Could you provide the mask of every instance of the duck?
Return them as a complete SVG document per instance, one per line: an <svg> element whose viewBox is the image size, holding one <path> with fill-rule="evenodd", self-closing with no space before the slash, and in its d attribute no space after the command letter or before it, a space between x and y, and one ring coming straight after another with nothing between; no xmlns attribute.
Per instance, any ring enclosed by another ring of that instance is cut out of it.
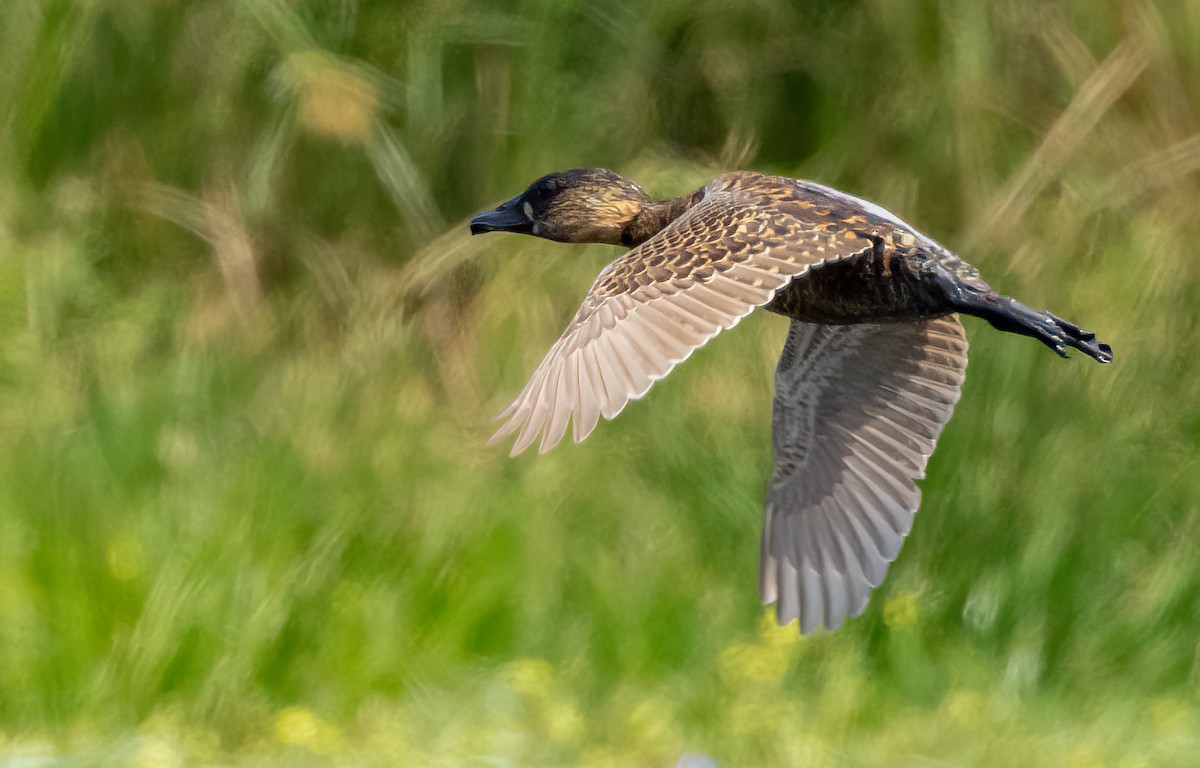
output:
<svg viewBox="0 0 1200 768"><path fill-rule="evenodd" d="M470 219L471 234L518 233L564 243L605 243L627 249L600 272L570 322L505 412L492 444L514 434L513 456L540 440L541 453L557 445L570 427L576 444L591 434L601 417L609 421L712 338L759 308L789 319L790 324L776 372L772 425L773 465L767 487L759 560L759 591L781 627L796 620L801 634L834 630L863 611L911 529L928 460L959 399L966 371L968 344L960 316L979 317L999 331L1032 337L1064 358L1072 348L1103 364L1114 360L1111 347L1074 324L995 292L975 268L880 205L811 181L749 171L728 172L681 198L654 199L635 183L607 168L580 168L544 175L515 197Z"/></svg>

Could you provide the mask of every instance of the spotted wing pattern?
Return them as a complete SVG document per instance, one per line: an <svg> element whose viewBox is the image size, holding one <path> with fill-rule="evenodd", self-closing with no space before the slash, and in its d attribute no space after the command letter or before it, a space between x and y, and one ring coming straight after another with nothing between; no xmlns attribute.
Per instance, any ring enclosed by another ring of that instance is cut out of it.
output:
<svg viewBox="0 0 1200 768"><path fill-rule="evenodd" d="M776 603L779 625L799 618L801 632L808 633L823 625L832 631L864 609L872 589L880 583L910 529L921 495L913 480L922 478L929 456L958 399L966 368L967 343L957 315L915 323L820 325L793 321L776 375L773 428L774 470L768 493L760 565L760 592L765 603Z"/></svg>
<svg viewBox="0 0 1200 768"><path fill-rule="evenodd" d="M797 199L795 181L747 174L728 174L707 186L704 197L661 232L608 265L599 275L569 326L548 352L519 396L499 417L506 420L491 441L516 433L513 455L527 449L540 435L542 453L557 445L571 421L576 443L592 432L600 416L611 419L717 333L732 326L756 308L769 303L780 289L818 265L866 254L874 242L860 233L812 214L813 203Z"/></svg>

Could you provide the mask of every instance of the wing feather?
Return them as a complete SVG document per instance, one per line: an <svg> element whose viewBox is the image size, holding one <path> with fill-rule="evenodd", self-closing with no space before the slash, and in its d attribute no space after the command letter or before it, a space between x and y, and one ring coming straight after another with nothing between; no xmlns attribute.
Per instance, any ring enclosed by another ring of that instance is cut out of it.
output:
<svg viewBox="0 0 1200 768"><path fill-rule="evenodd" d="M914 481L922 477L942 428L952 414L965 374L967 344L956 315L923 322L836 326L793 322L777 373L773 434L775 466L768 496L761 551L760 586L763 602L774 603L780 625L798 619L803 634L823 626L832 630L864 609L872 589L880 583L910 529L921 495Z"/></svg>
<svg viewBox="0 0 1200 768"><path fill-rule="evenodd" d="M660 379L721 331L732 327L753 310L769 303L781 289L819 263L862 255L873 247L870 239L844 236L833 242L816 223L800 218L767 200L750 197L745 190L711 189L706 197L660 233L620 257L602 271L566 330L546 355L517 399L500 415L504 422L492 439L493 443L515 432L514 456L541 437L542 452L556 446L571 422L574 442L584 440L601 416L612 420L630 400L640 398ZM811 246L822 237L823 253Z"/></svg>

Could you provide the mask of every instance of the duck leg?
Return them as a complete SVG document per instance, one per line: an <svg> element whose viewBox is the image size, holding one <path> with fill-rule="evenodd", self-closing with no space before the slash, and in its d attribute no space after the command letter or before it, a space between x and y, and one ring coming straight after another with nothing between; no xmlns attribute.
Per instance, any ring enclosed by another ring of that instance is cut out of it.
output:
<svg viewBox="0 0 1200 768"><path fill-rule="evenodd" d="M1058 317L1050 312L1034 310L1013 299L990 290L981 290L949 272L939 269L932 276L932 281L954 311L983 319L1000 331L1024 335L1037 339L1063 357L1067 357L1066 349L1071 346L1101 363L1110 363L1113 359L1111 346L1096 340L1096 335Z"/></svg>

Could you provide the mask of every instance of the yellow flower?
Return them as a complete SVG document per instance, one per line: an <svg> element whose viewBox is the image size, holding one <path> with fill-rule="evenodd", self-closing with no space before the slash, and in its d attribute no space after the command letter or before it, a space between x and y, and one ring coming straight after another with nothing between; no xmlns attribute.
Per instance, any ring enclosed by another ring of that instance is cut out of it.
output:
<svg viewBox="0 0 1200 768"><path fill-rule="evenodd" d="M902 630L911 627L917 623L919 612L915 593L903 592L888 597L884 605L883 613L885 624L895 630Z"/></svg>
<svg viewBox="0 0 1200 768"><path fill-rule="evenodd" d="M630 765L631 761L628 755L605 746L596 746L586 750L579 756L579 765L585 768L611 768Z"/></svg>
<svg viewBox="0 0 1200 768"><path fill-rule="evenodd" d="M331 724L321 719L308 709L301 707L292 707L279 711L275 717L274 728L276 736L280 742L305 748L316 754L330 754L335 750L339 737L337 729Z"/></svg>
<svg viewBox="0 0 1200 768"><path fill-rule="evenodd" d="M172 745L160 739L151 738L142 742L138 748L134 764L138 768L181 768L184 763L183 757Z"/></svg>
<svg viewBox="0 0 1200 768"><path fill-rule="evenodd" d="M756 644L738 643L725 648L721 653L718 661L721 675L728 683L749 682L769 684L777 683L782 679L788 668L789 646L768 646Z"/></svg>
<svg viewBox="0 0 1200 768"><path fill-rule="evenodd" d="M772 648L789 647L799 644L803 638L794 622L788 624L784 626L779 626L776 621L774 608L767 608L760 619L759 632L759 638L763 645Z"/></svg>
<svg viewBox="0 0 1200 768"><path fill-rule="evenodd" d="M140 540L131 535L122 535L109 542L106 550L107 562L111 574L117 581L130 581L141 575L144 565L143 548Z"/></svg>
<svg viewBox="0 0 1200 768"><path fill-rule="evenodd" d="M957 724L962 727L978 724L983 716L986 708L986 701L980 693L970 690L957 690L950 693L945 702L945 709L949 717Z"/></svg>
<svg viewBox="0 0 1200 768"><path fill-rule="evenodd" d="M1168 697L1164 697L1154 700L1150 708L1151 723L1155 736L1161 739L1177 735L1183 735L1192 732L1192 713L1188 706L1179 699Z"/></svg>
<svg viewBox="0 0 1200 768"><path fill-rule="evenodd" d="M673 720L672 702L651 693L640 700L628 710L625 720L626 730L623 741L627 745L635 744L643 746L663 747L677 741Z"/></svg>
<svg viewBox="0 0 1200 768"><path fill-rule="evenodd" d="M1066 757L1065 764L1066 768L1099 768L1110 764L1107 758L1108 751L1099 744L1091 741L1082 741L1074 746Z"/></svg>
<svg viewBox="0 0 1200 768"><path fill-rule="evenodd" d="M584 735L585 727L584 720L577 708L571 702L555 700L547 700L544 709L544 718L547 731L552 738L557 741L567 743L577 742Z"/></svg>
<svg viewBox="0 0 1200 768"><path fill-rule="evenodd" d="M298 88L297 118L300 124L314 133L348 143L365 141L370 137L378 107L377 87L361 73L339 62L332 56L318 52L308 51L291 55L288 61L290 71Z"/></svg>
<svg viewBox="0 0 1200 768"><path fill-rule="evenodd" d="M554 674L553 666L547 661L540 659L516 659L505 666L505 675L514 690L523 695L533 698L545 698L549 694Z"/></svg>

